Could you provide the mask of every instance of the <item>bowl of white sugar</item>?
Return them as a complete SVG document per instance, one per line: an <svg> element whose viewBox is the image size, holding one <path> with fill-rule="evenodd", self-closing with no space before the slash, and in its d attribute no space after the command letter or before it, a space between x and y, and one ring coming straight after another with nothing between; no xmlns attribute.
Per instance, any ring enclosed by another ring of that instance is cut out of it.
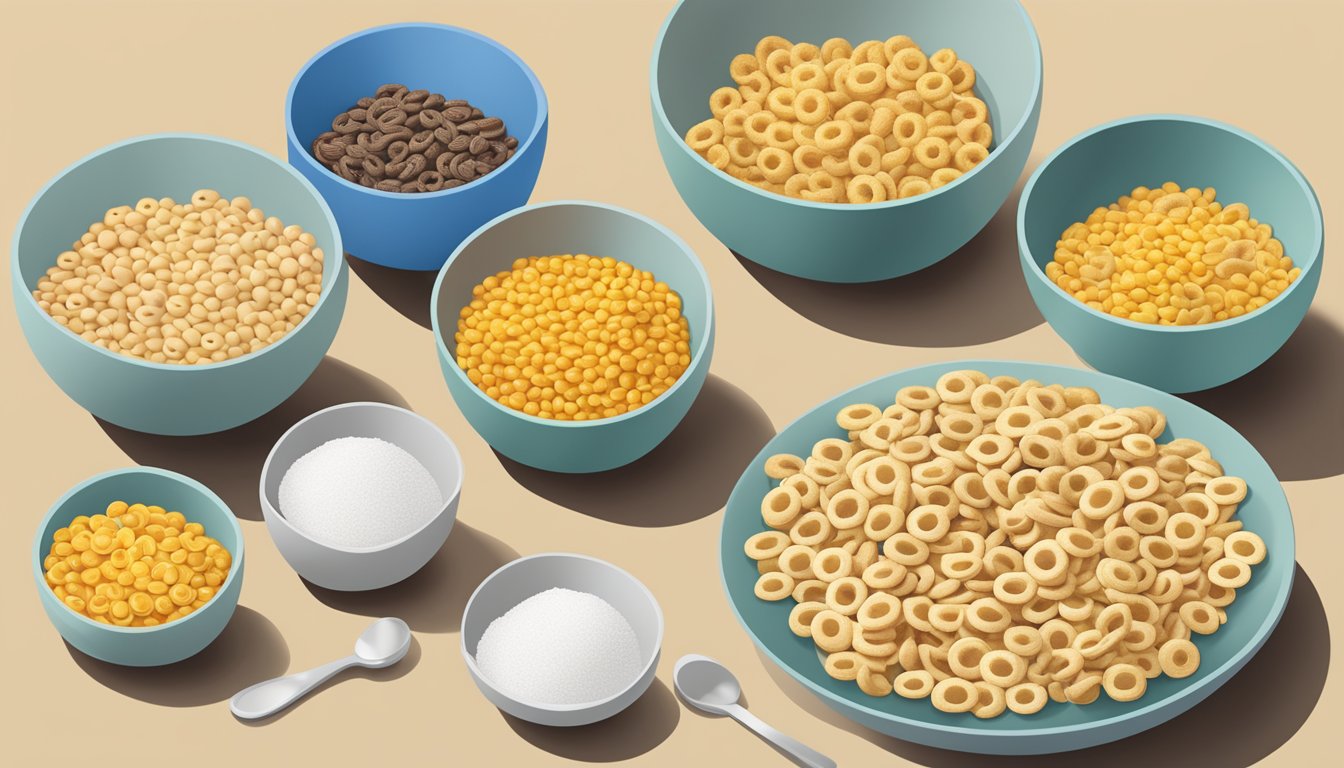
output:
<svg viewBox="0 0 1344 768"><path fill-rule="evenodd" d="M548 553L521 558L508 563L483 580L468 600L461 623L461 649L469 671L480 692L496 707L520 719L548 726L578 726L609 718L628 707L645 692L653 680L660 653L664 623L661 611L651 592L631 574L607 562L578 554Z"/></svg>
<svg viewBox="0 0 1344 768"><path fill-rule="evenodd" d="M357 402L338 405L314 413L293 425L276 443L263 466L259 490L262 512L275 545L292 568L305 580L328 589L350 591L377 589L404 580L425 565L439 551L455 522L464 469L457 447L434 423L406 409L381 403Z"/></svg>

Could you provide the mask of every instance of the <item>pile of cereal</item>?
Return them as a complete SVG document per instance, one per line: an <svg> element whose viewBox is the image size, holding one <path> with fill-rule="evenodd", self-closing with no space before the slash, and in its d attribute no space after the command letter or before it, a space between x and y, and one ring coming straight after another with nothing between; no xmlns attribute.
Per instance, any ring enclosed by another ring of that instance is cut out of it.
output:
<svg viewBox="0 0 1344 768"><path fill-rule="evenodd" d="M1141 187L1065 230L1056 246L1054 260L1046 266L1046 274L1056 285L1093 309L1138 322L1166 325L1193 325L1222 321L1255 311L1281 294L1300 274L1269 225L1252 218L1248 207L1241 203L1222 206L1213 188L1182 190L1175 182L1168 182L1156 188Z"/></svg>
<svg viewBox="0 0 1344 768"><path fill-rule="evenodd" d="M152 362L187 365L226 361L260 349L292 331L318 302L322 281L323 253L312 234L265 214L245 197L223 198L215 190L197 190L187 203L145 197L134 205L111 208L45 272L33 293L41 309L82 338L105 349Z"/></svg>
<svg viewBox="0 0 1344 768"><path fill-rule="evenodd" d="M766 600L796 599L788 623L794 634L811 638L825 655L824 670L874 696L930 697L936 709L992 719L1005 711L1034 714L1050 700L1087 705L1104 692L1115 701L1136 701L1159 674L1183 678L1196 672L1201 658L1191 634L1211 635L1227 620L1225 610L1266 555L1264 542L1233 518L1248 489L1244 479L1225 475L1205 445L1187 438L1157 444L1167 425L1156 407L1115 408L1102 404L1096 391L958 370L941 376L935 386L902 387L889 407L858 403L841 409L836 422L849 436L816 441L810 456L776 455L766 461L765 472L780 483L764 496L760 510L769 530L748 538L745 553L758 562L757 596Z"/></svg>
<svg viewBox="0 0 1344 768"><path fill-rule="evenodd" d="M753 52L734 57L728 71L738 87L721 87L709 97L713 117L694 126L686 133L686 143L715 167L737 178L778 194L829 203L870 203L919 195L951 182L987 158L993 138L987 105L973 94L976 70L948 47L927 56L907 35L869 41L852 48L847 40L835 37L820 45L793 43L776 35L762 38Z"/></svg>
<svg viewBox="0 0 1344 768"><path fill-rule="evenodd" d="M579 421L613 417L647 405L673 385L690 364L690 334L678 294L651 274L617 259L582 255L559 255L515 260L512 269L487 278L473 289L472 303L462 308L455 338L457 363L486 395L507 407L541 418Z"/></svg>
<svg viewBox="0 0 1344 768"><path fill-rule="evenodd" d="M483 675L507 695L524 702L545 705L579 705L605 700L628 689L639 677L643 667L638 639L628 620L613 606L596 595L562 588L552 588L527 598L491 622L480 637L475 657Z"/></svg>
<svg viewBox="0 0 1344 768"><path fill-rule="evenodd" d="M409 193L430 192L457 187L490 173L512 157L519 140L509 135L502 119L488 116L465 100L447 100L443 95L394 83L380 86L372 97L365 97L332 119L332 130L320 134L311 145L311 153L321 164L348 181L383 191Z"/></svg>
<svg viewBox="0 0 1344 768"><path fill-rule="evenodd" d="M177 620L206 605L226 578L233 562L230 554L219 542L207 535L201 523L188 522L182 514L159 507L113 501L102 514L76 517L53 534L53 543L43 565L48 585L68 608L98 622L133 627L149 627Z"/></svg>

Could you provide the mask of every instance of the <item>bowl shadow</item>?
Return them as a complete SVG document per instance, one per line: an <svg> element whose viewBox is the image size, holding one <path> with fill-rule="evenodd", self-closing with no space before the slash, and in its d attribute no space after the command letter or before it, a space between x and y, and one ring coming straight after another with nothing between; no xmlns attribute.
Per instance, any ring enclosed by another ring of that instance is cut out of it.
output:
<svg viewBox="0 0 1344 768"><path fill-rule="evenodd" d="M565 728L540 725L522 720L506 713L500 712L507 725L519 736L541 750L569 760L594 763L617 762L633 759L654 749L671 735L680 719L680 705L663 681L655 678L647 691L625 710L607 719L589 725Z"/></svg>
<svg viewBox="0 0 1344 768"><path fill-rule="evenodd" d="M426 329L431 329L431 298L433 287L438 275L438 270L427 271L401 270L367 261L347 253L346 260L351 270L385 303L406 318Z"/></svg>
<svg viewBox="0 0 1344 768"><path fill-rule="evenodd" d="M288 646L276 626L259 612L240 605L219 637L195 656L176 663L158 667L126 667L98 660L66 644L70 656L83 671L100 684L131 698L160 706L193 707L224 701L248 686L285 673L290 661Z"/></svg>
<svg viewBox="0 0 1344 768"><path fill-rule="evenodd" d="M269 717L247 720L235 717L237 722L250 727L262 727L282 719L302 705L305 700L318 695L330 687L352 679L360 679L381 682L391 681L404 676L417 666L422 654L421 644L413 635L406 655L402 660L388 667L373 669L362 667L353 667L345 670L320 684L295 703ZM247 686L241 686L240 691Z"/></svg>
<svg viewBox="0 0 1344 768"><path fill-rule="evenodd" d="M774 683L796 704L819 719L854 734L906 760L930 768L1127 768L1151 763L1160 754L1159 765L1179 765L1188 768L1248 768L1274 752L1296 734L1313 711L1321 695L1329 669L1331 651L1328 621L1318 590L1298 564L1288 605L1276 631L1239 673L1194 708L1165 723L1125 739L1082 750L1040 755L1005 756L981 755L929 747L892 738L845 719L758 651L758 655ZM1251 727L1228 727L1235 723L1255 724Z"/></svg>
<svg viewBox="0 0 1344 768"><path fill-rule="evenodd" d="M645 456L628 465L603 472L587 474L555 473L529 467L496 453L499 463L514 480L535 494L561 506L606 521L630 526L659 527L678 525L703 518L723 507L742 471L763 445L776 434L767 413L744 391L711 373L685 418L662 443Z"/></svg>
<svg viewBox="0 0 1344 768"><path fill-rule="evenodd" d="M408 404L395 389L377 377L331 356L326 355L308 380L290 397L270 412L244 425L218 433L189 436L163 436L137 432L95 418L99 426L126 455L138 464L169 469L196 479L220 496L238 518L255 521L262 519L259 497L260 474L266 457L279 437L296 422L316 411L345 402L374 401L408 408Z"/></svg>
<svg viewBox="0 0 1344 768"><path fill-rule="evenodd" d="M938 263L908 275L872 283L843 284L818 282L773 271L733 252L739 263L760 285L795 312L814 323L853 338L887 344L920 347L970 346L1001 340L1042 324L1044 320L1031 298L1019 265L1015 222L1020 194L1032 169L1028 168L1011 194L987 225L964 246Z"/></svg>
<svg viewBox="0 0 1344 768"><path fill-rule="evenodd" d="M1344 403L1339 396L1344 387L1344 331L1319 312L1309 311L1301 324L1280 350L1262 365L1234 382L1181 397L1221 417L1247 438L1265 458L1280 480L1290 481L1319 479L1344 474L1344 451L1337 446L1338 436L1344 432ZM1304 407L1309 402L1316 407Z"/></svg>
<svg viewBox="0 0 1344 768"><path fill-rule="evenodd" d="M503 542L458 520L443 546L426 565L403 581L375 590L356 592L331 590L301 579L302 583L316 599L330 607L343 612L373 617L394 616L401 618L414 630L434 633L459 632L463 612L470 595L484 578L503 565L517 558L519 553Z"/></svg>

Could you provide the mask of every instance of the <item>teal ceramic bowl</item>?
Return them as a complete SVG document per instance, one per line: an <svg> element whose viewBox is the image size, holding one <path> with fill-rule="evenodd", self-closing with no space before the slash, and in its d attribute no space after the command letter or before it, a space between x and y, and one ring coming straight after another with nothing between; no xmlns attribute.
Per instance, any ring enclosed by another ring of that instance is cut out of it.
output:
<svg viewBox="0 0 1344 768"><path fill-rule="evenodd" d="M1190 392L1224 384L1256 368L1281 347L1306 315L1320 281L1324 231L1321 208L1311 185L1288 159L1257 137L1228 125L1192 116L1154 115L1127 118L1088 130L1063 145L1036 169L1021 195L1017 217L1020 261L1030 292L1044 317L1082 360L1096 369L1171 392ZM1139 186L1156 186L1170 180L1187 187L1213 187L1222 203L1245 202L1254 217L1271 225L1285 252L1302 271L1298 279L1266 306L1241 317L1199 326L1159 326L1121 319L1087 307L1045 277L1044 266L1053 260L1055 246L1063 230Z"/></svg>
<svg viewBox="0 0 1344 768"><path fill-rule="evenodd" d="M451 395L470 424L496 451L522 464L555 472L577 473L603 471L635 461L658 445L681 422L703 385L710 366L715 331L713 303L708 276L692 250L667 228L635 212L595 202L563 201L528 206L505 213L481 227L459 246L440 271L431 299L432 325L442 370ZM580 422L547 420L510 409L487 397L457 365L454 339L460 310L470 302L473 288L488 276L510 269L515 259L556 254L584 254L616 258L651 272L680 295L691 338L691 364L673 386L647 405L614 418Z"/></svg>
<svg viewBox="0 0 1344 768"><path fill-rule="evenodd" d="M345 306L348 277L341 240L333 215L314 187L295 170L260 150L227 139L191 134L160 134L135 138L105 147L64 170L35 196L19 221L11 250L12 297L27 342L44 370L69 397L99 419L136 431L168 435L204 434L238 426L266 413L290 396L313 372L333 340ZM139 198L171 196L181 202L200 188L212 188L227 196L247 196L267 214L311 232L326 255L320 301L295 329L262 350L228 361L195 366L154 363L112 352L89 343L58 324L39 307L31 292L56 258L114 205L133 205Z"/></svg>
<svg viewBox="0 0 1344 768"><path fill-rule="evenodd" d="M772 270L820 281L844 283L876 281L918 271L955 252L985 226L1011 192L1025 166L1036 132L1042 93L1041 47L1028 15L1017 0L852 0L840 4L803 0L681 0L664 24L653 51L650 86L655 133L661 155L680 196L702 224L731 250ZM974 65L977 73L976 95L986 102L995 136L989 159L951 184L915 198L860 205L815 203L774 194L738 180L712 167L683 142L688 128L711 117L707 99L716 88L732 84L727 67L736 54L753 51L761 36L780 35L792 41L818 44L835 35L856 42L899 34L911 36L928 54L948 46Z"/></svg>
<svg viewBox="0 0 1344 768"><path fill-rule="evenodd" d="M1132 382L1087 370L1033 363L986 360L970 360L920 367L891 374L849 390L813 409L780 432L749 465L728 501L720 541L721 573L733 610L759 648L792 677L845 717L895 738L941 748L987 754L1039 754L1080 749L1130 736L1173 718L1199 703L1234 675L1264 643L1284 612L1296 562L1292 520L1282 487L1265 461L1243 437L1215 416L1176 397ZM1205 442L1229 474L1244 477L1250 490L1238 513L1246 528L1263 537L1269 553L1228 609L1228 622L1213 635L1195 637L1203 661L1196 674L1181 680L1164 677L1150 680L1146 695L1134 703L1118 703L1104 696L1087 706L1050 703L1035 715L1023 716L1009 712L990 720L936 711L927 700L909 700L893 695L878 699L862 694L854 683L834 680L825 673L811 640L794 636L786 624L793 601L767 602L755 598L756 565L742 551L747 537L766 529L760 516L760 500L773 484L762 471L766 457L781 452L808 455L814 442L825 437L845 437L834 422L841 407L857 402L890 403L899 387L932 384L945 372L970 368L988 373L1096 389L1106 403L1119 407L1152 405L1168 416L1168 429L1159 442L1185 436Z"/></svg>
<svg viewBox="0 0 1344 768"><path fill-rule="evenodd" d="M150 467L137 467L104 473L85 480L63 495L48 511L37 530L32 551L32 570L43 609L63 639L84 654L110 663L140 667L170 664L197 654L219 636L235 611L241 589L245 559L243 533L233 513L215 493L193 479L173 472ZM54 532L70 523L76 516L100 514L115 500L159 506L182 513L188 521L202 523L207 534L218 541L232 555L232 565L225 580L212 599L201 608L180 619L154 627L123 627L99 623L70 609L59 600L46 581L43 562L50 550Z"/></svg>

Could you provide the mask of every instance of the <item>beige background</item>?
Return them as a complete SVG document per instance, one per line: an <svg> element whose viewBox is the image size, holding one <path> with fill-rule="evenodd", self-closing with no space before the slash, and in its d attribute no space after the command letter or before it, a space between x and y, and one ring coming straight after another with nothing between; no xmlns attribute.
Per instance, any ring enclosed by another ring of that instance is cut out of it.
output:
<svg viewBox="0 0 1344 768"><path fill-rule="evenodd" d="M715 554L720 509L741 467L777 428L835 392L897 368L965 357L1003 357L1078 364L1073 354L1040 319L1020 278L1011 223L1016 197L965 250L923 273L889 284L843 288L804 283L740 263L690 216L663 170L653 142L647 94L648 55L671 0L374 1L74 3L32 0L8 5L0 63L6 105L0 241L9 244L18 215L41 184L73 160L109 142L149 131L191 130L233 137L284 156L282 101L292 75L312 53L348 32L406 19L445 22L477 29L517 50L537 71L551 98L551 141L534 199L589 198L619 202L666 223L699 251L718 295L719 333L712 375L687 420L663 447L633 466L594 478L549 477L499 460L464 422L445 391L424 319L429 279L357 265L342 330L316 376L276 413L230 433L194 439L148 437L101 424L67 400L39 369L20 337L11 307L0 310L6 526L0 538L0 651L0 741L16 766L55 756L127 766L158 755L207 767L286 759L333 765L424 757L449 765L540 765L628 760L646 765L785 764L742 728L681 709L670 690L671 665L687 651L718 656L738 673L753 712L848 765L1116 766L1136 761L1206 766L1314 766L1337 749L1344 697L1339 668L1331 670L1327 621L1344 622L1343 448L1344 278L1331 266L1304 325L1272 361L1239 382L1190 398L1233 423L1260 448L1284 481L1298 529L1299 579L1281 628L1241 675L1193 712L1146 734L1086 753L1029 760L979 758L897 742L841 721L759 656L731 614L718 581ZM1136 112L1189 111L1245 126L1285 152L1313 182L1333 232L1343 231L1344 171L1335 134L1343 117L1332 81L1344 68L1336 32L1344 18L1334 0L1099 3L1035 0L1027 3L1044 45L1046 93L1032 166L1068 137L1101 121ZM138 462L175 468L213 486L242 518L250 552L240 610L221 639L195 659L160 670L121 670L66 648L40 611L27 560L34 523L67 487L93 473ZM442 553L422 573L383 594L339 595L307 589L278 556L261 524L254 490L260 464L275 437L295 419L331 403L362 398L408 405L441 425L462 448L468 474L459 522ZM516 554L571 549L611 559L639 576L660 598L668 624L658 682L630 711L607 723L565 733L504 718L473 689L459 654L457 620L478 579ZM371 615L402 615L417 632L412 657L391 670L347 678L276 720L252 727L232 719L225 702L241 686L345 654Z"/></svg>

